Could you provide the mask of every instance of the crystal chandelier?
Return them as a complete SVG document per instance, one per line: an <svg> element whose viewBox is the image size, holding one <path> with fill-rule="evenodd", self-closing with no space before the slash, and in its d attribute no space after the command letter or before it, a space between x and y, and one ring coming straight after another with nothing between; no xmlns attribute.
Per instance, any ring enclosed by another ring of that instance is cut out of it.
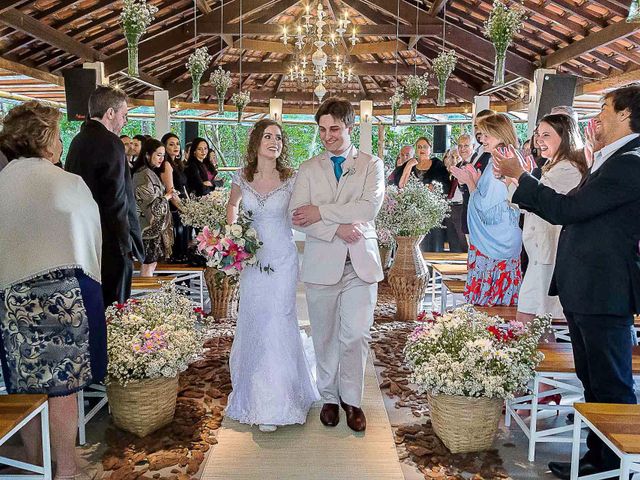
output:
<svg viewBox="0 0 640 480"><path fill-rule="evenodd" d="M346 56L344 62L338 51L338 44L342 41L349 22L346 10L343 17L338 18L335 30L330 32L325 31L325 25L327 30L331 27L326 20L327 14L320 0L317 5L315 19L312 14L310 5L306 5L305 13L302 17L303 21L298 25L294 34L289 36L286 25L283 29L282 41L286 46L290 40L295 42L295 58L289 70L289 78L303 82L307 81L307 67L310 66L307 56L311 53L310 58L313 71L313 75L316 86L314 92L321 102L326 92L325 85L330 58L324 48L328 46L332 54L335 74L342 83L349 81L353 78L352 67L345 67ZM349 40L352 46L356 44L358 40L354 26Z"/></svg>

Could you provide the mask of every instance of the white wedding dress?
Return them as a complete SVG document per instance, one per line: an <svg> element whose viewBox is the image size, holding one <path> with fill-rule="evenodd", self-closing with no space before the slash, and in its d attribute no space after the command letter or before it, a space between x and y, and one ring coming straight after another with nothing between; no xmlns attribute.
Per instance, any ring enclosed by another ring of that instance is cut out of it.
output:
<svg viewBox="0 0 640 480"><path fill-rule="evenodd" d="M269 266L275 271L268 273L262 272L256 267L245 268L240 277L240 300L236 332L230 356L230 369L233 390L230 395L226 415L242 423L251 424L285 425L305 423L309 409L319 396L304 349L297 321L296 306L296 289L298 274L298 256L292 233L288 207L294 181L291 177L279 187L263 196L254 190L238 170L232 181L241 188L243 210L253 212L253 224L263 244L258 253L259 262L264 266Z"/></svg>

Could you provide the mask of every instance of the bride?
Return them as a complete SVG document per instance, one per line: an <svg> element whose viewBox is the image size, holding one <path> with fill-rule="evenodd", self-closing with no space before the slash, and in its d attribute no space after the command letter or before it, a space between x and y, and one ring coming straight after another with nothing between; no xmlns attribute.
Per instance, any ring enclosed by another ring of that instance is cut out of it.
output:
<svg viewBox="0 0 640 480"><path fill-rule="evenodd" d="M257 268L246 268L240 276L240 304L235 337L230 356L230 369L233 388L225 414L242 423L257 425L262 432L274 432L278 426L305 423L310 406L319 398L304 352L296 316L296 288L298 273L298 256L292 233L288 205L294 183L294 171L287 166L287 140L279 124L271 120L265 119L256 123L250 134L244 167L233 176L231 192L227 207L227 221L230 225L236 221L241 199L244 210L253 212L253 226L263 244L258 253L259 264L273 268L272 272L266 273Z"/></svg>

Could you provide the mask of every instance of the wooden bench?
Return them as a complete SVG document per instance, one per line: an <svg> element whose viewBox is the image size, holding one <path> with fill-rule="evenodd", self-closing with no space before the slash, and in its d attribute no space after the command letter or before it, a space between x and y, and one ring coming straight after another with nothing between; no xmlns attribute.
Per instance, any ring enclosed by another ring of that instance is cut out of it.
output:
<svg viewBox="0 0 640 480"><path fill-rule="evenodd" d="M517 307L513 306L474 306L475 309L488 315L493 316L497 316L502 318L507 321L515 321L516 315Z"/></svg>
<svg viewBox="0 0 640 480"><path fill-rule="evenodd" d="M41 436L43 459L43 466L34 465L0 456L0 464L6 465L30 472L28 475L3 475L2 478L15 478L52 480L49 429L49 421L47 396L43 394L28 395L24 394L0 395L0 447L37 415L40 415L41 425Z"/></svg>
<svg viewBox="0 0 640 480"><path fill-rule="evenodd" d="M572 443L572 437L566 435L574 429L572 425L562 426L539 431L537 423L540 417L540 413L547 411L558 412L562 411L569 412L573 411L573 406L568 404L560 405L554 405L539 403L542 399L558 394L576 394L582 397L583 391L576 374L571 343L548 343L540 345L539 349L545 356L544 360L538 365L533 381L532 393L518 397L506 402L505 425L509 428L512 418L529 439L528 459L533 462L535 458L535 448L537 443ZM632 373L637 382L640 375L640 346L634 346L632 352ZM518 411L530 411L528 424ZM544 384L550 386L551 390L541 391L540 386Z"/></svg>
<svg viewBox="0 0 640 480"><path fill-rule="evenodd" d="M160 290L166 282L174 282L176 277L167 275L166 276L142 277L137 276L132 278L131 293L131 297L139 296L145 293Z"/></svg>
<svg viewBox="0 0 640 480"><path fill-rule="evenodd" d="M422 255L425 262L429 265L440 263L446 263L450 264L461 263L466 264L468 256L467 253L436 252L423 252Z"/></svg>
<svg viewBox="0 0 640 480"><path fill-rule="evenodd" d="M455 295L458 294L463 294L465 289L466 281L460 280L443 280L442 283L440 312L443 313L446 311L447 305L447 296L450 291L453 295L453 307L455 308L456 304Z"/></svg>
<svg viewBox="0 0 640 480"><path fill-rule="evenodd" d="M442 305L446 306L446 292L444 292L444 285L442 282L445 280L466 280L467 271L467 267L466 263L434 263L430 265L432 270L430 286L432 308L435 304L436 291L438 290L438 280L440 281L441 305L441 312L443 312Z"/></svg>
<svg viewBox="0 0 640 480"><path fill-rule="evenodd" d="M204 308L204 284L205 286L204 272L205 268L186 264L158 263L155 270L155 274L159 277L170 275L174 276L174 282L177 290L187 293L189 296L193 296L199 300L199 307ZM141 265L137 261L134 265L134 273L139 273ZM188 282L188 285L181 285Z"/></svg>
<svg viewBox="0 0 640 480"><path fill-rule="evenodd" d="M608 472L602 477L607 478L614 476L625 480L630 479L631 473L640 472L640 405L605 404L587 403L574 403L575 415L573 430L571 469L571 479L576 480L587 477L579 477L578 472L581 436L581 429L585 423L621 460L620 468Z"/></svg>

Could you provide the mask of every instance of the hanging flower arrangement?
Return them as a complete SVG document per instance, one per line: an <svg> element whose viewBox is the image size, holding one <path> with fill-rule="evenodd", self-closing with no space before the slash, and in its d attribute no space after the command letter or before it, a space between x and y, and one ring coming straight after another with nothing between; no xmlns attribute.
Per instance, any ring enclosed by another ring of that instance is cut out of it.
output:
<svg viewBox="0 0 640 480"><path fill-rule="evenodd" d="M202 76L207 69L213 57L208 52L206 47L196 48L194 53L190 55L188 62L184 65L190 73L192 80L192 102L199 102L200 98L199 93L200 89L199 89Z"/></svg>
<svg viewBox="0 0 640 480"><path fill-rule="evenodd" d="M218 109L219 113L224 113L224 101L226 93L232 83L231 74L230 72L223 70L219 65L218 69L213 72L210 77L210 81L216 92L217 99L218 103Z"/></svg>
<svg viewBox="0 0 640 480"><path fill-rule="evenodd" d="M397 126L397 116L400 109L404 103L405 99L404 98L403 87L398 87L395 92L390 98L390 102L392 113L392 125L393 127Z"/></svg>
<svg viewBox="0 0 640 480"><path fill-rule="evenodd" d="M438 80L438 93L437 106L445 106L446 102L446 84L457 63L457 55L454 50L444 51L444 50L432 61L432 68Z"/></svg>
<svg viewBox="0 0 640 480"><path fill-rule="evenodd" d="M234 93L231 98L231 102L234 104L237 109L237 120L239 124L242 118L242 114L244 109L250 102L250 92L240 92L238 93Z"/></svg>
<svg viewBox="0 0 640 480"><path fill-rule="evenodd" d="M411 121L416 121L417 113L417 106L419 101L422 96L427 94L429 82L426 72L423 76L414 75L410 75L405 82L405 92L411 103Z"/></svg>
<svg viewBox="0 0 640 480"><path fill-rule="evenodd" d="M628 16L626 20L629 23L640 23L640 0L632 0L630 5L629 10Z"/></svg>
<svg viewBox="0 0 640 480"><path fill-rule="evenodd" d="M138 47L140 39L154 19L155 14L158 12L158 8L152 5L147 5L146 0L124 0L123 9L121 13L120 18L124 35L127 42L128 58L128 74L135 77L139 77L138 64Z"/></svg>
<svg viewBox="0 0 640 480"><path fill-rule="evenodd" d="M493 86L504 85L505 63L505 59L507 50L515 36L521 28L525 17L525 12L519 8L509 8L500 0L495 0L488 19L484 24L484 34L493 44L495 51L495 58L494 77Z"/></svg>

